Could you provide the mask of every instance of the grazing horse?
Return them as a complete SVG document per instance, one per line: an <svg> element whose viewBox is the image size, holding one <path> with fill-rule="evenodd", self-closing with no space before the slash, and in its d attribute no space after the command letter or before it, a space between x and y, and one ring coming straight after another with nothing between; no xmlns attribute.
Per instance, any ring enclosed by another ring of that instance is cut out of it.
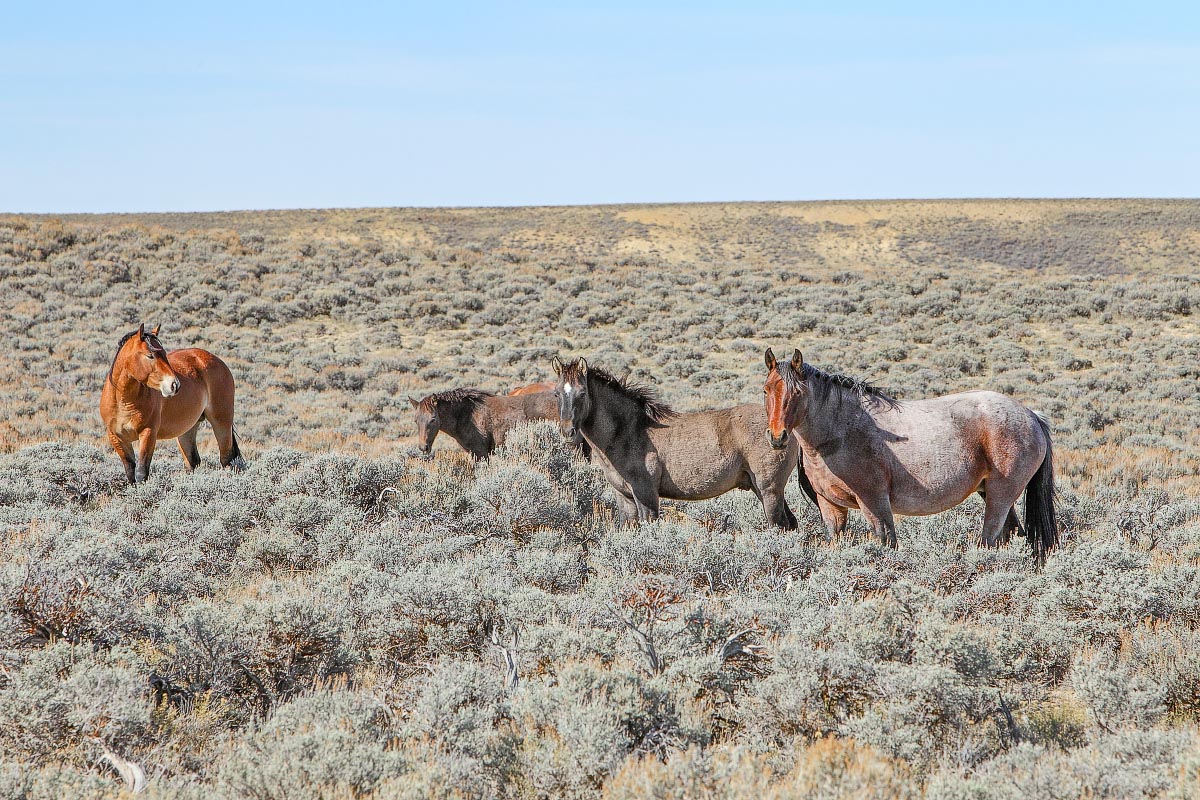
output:
<svg viewBox="0 0 1200 800"><path fill-rule="evenodd" d="M959 504L975 491L984 497L985 508L980 545L995 546L1021 529L1014 507L1022 492L1026 495L1024 532L1039 566L1059 541L1054 506L1053 453L1049 426L1041 417L1005 395L987 391L972 391L901 404L868 384L821 370L805 363L798 349L789 362L779 362L769 348L764 355L768 374L764 390L769 436L774 447L790 447L791 438L799 439L805 471L817 494L820 511L831 536L845 529L848 508L860 508L883 543L897 547L893 513L912 516L935 514Z"/></svg>
<svg viewBox="0 0 1200 800"><path fill-rule="evenodd" d="M532 384L514 389L507 394L512 397L541 393L552 392L556 383L552 381L546 381Z"/></svg>
<svg viewBox="0 0 1200 800"><path fill-rule="evenodd" d="M555 389L561 431L570 443L588 443L618 497L624 521L655 519L659 514L660 498L695 501L713 498L736 488L753 491L762 503L767 522L790 531L797 528L797 520L785 501L784 491L788 478L797 465L798 447L793 443L775 451L762 433L767 419L760 404L748 404L730 408L679 414L657 399L650 389L617 378L599 367L590 367L582 357L566 364L556 357L552 363L558 378Z"/></svg>
<svg viewBox="0 0 1200 800"><path fill-rule="evenodd" d="M501 396L475 389L462 388L429 395L419 400L411 397L409 401L415 411L415 421L419 450L428 455L439 432L443 431L477 459L487 458L496 448L504 443L507 433L515 427L531 421L557 419L557 406L552 394L547 392L516 396Z"/></svg>
<svg viewBox="0 0 1200 800"><path fill-rule="evenodd" d="M185 349L166 352L158 338L159 327L148 333L141 324L137 330L122 337L101 393L100 410L110 444L121 459L130 484L144 482L149 474L151 462L158 440L176 439L188 470L193 470L200 462L196 439L200 423L206 420L212 425L219 447L221 465L240 471L245 465L233 427L235 383L230 370L222 360L202 349Z"/></svg>

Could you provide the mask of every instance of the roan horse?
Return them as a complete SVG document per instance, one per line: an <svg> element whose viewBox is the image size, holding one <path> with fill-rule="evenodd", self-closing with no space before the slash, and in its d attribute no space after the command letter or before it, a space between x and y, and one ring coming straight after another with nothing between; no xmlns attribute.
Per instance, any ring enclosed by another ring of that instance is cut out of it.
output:
<svg viewBox="0 0 1200 800"><path fill-rule="evenodd" d="M617 378L580 358L565 364L555 356L553 365L558 378L555 391L562 434L570 443L588 443L618 497L625 521L654 519L659 515L660 499L705 500L737 488L753 491L762 503L767 522L788 530L797 529L797 520L785 501L784 491L788 478L797 465L798 449L794 442L776 451L762 434L767 419L759 404L679 414L657 399L648 388Z"/></svg>
<svg viewBox="0 0 1200 800"><path fill-rule="evenodd" d="M487 458L496 448L504 443L507 433L516 426L532 421L557 419L557 406L552 394L545 392L515 396L501 396L475 389L462 388L429 395L419 400L411 397L409 401L415 411L415 421L419 449L428 455L439 432L443 431L477 459Z"/></svg>
<svg viewBox="0 0 1200 800"><path fill-rule="evenodd" d="M221 466L241 470L245 465L233 428L235 390L233 376L225 363L207 351L193 348L166 352L158 338L159 327L148 333L142 324L138 330L123 336L102 390L100 409L109 442L122 461L130 484L146 481L158 440L176 439L188 470L194 469L201 462L196 440L199 425L206 420L212 425L219 447Z"/></svg>
<svg viewBox="0 0 1200 800"><path fill-rule="evenodd" d="M774 447L791 447L790 439L799 439L805 471L817 494L818 506L830 535L844 531L848 508L860 508L884 544L897 545L893 513L915 516L939 513L963 502L974 491L984 497L985 509L980 545L995 546L1021 529L1014 507L1022 492L1026 494L1024 531L1039 566L1059 541L1054 506L1053 454L1049 427L1041 417L1005 395L982 390L902 403L864 383L823 371L805 363L798 349L789 362L779 362L768 348L765 357L768 374L764 390L769 436Z"/></svg>

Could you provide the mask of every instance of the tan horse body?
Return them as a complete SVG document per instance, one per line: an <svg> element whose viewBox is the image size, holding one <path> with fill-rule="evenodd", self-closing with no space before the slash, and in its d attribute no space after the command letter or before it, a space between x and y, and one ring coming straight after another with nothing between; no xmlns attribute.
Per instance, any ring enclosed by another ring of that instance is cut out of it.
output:
<svg viewBox="0 0 1200 800"><path fill-rule="evenodd" d="M232 374L224 362L207 351L193 348L166 352L158 340L157 331L147 332L142 325L137 331L123 338L101 393L100 410L110 444L121 460L130 483L142 482L148 477L152 458L158 441L176 439L187 468L193 470L201 462L196 441L199 425L206 420L212 425L219 447L221 465L241 470L245 465L233 428L234 404L234 383Z"/></svg>
<svg viewBox="0 0 1200 800"><path fill-rule="evenodd" d="M617 496L626 521L655 519L659 514L660 498L692 501L710 499L737 488L751 491L760 499L768 523L790 530L797 528L797 520L783 497L786 483L799 460L796 442L776 451L765 437L766 414L760 403L689 413L675 413L661 403L645 388L620 380L580 359L565 364L556 358L553 365L559 377L556 387L561 432L570 442L590 444L594 463L598 463Z"/></svg>

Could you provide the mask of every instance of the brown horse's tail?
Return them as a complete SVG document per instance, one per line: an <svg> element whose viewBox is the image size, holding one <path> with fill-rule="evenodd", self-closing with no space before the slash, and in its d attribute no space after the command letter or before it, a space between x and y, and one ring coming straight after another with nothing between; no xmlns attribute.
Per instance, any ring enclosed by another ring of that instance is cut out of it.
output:
<svg viewBox="0 0 1200 800"><path fill-rule="evenodd" d="M819 507L816 494L815 489L805 473L803 466L803 455L802 451L798 451L796 468L798 485L802 491L815 506Z"/></svg>
<svg viewBox="0 0 1200 800"><path fill-rule="evenodd" d="M1036 566L1044 565L1048 553L1059 545L1059 535L1054 505L1055 495L1055 487L1052 442L1048 423L1035 413L1036 419L1045 437L1047 447L1045 456L1042 463L1026 488L1025 517L1025 532L1033 552Z"/></svg>

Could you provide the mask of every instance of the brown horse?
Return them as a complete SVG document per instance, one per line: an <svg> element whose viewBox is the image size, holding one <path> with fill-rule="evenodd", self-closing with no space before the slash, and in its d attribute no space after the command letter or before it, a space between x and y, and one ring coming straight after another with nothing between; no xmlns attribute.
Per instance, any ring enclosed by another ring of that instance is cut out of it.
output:
<svg viewBox="0 0 1200 800"><path fill-rule="evenodd" d="M580 358L566 364L556 357L552 363L559 378L555 387L561 431L570 443L588 443L618 497L625 521L655 519L659 514L660 498L695 501L713 498L737 488L753 491L761 501L767 521L783 529L797 529L797 520L784 499L786 481L797 465L798 447L793 443L775 451L762 433L767 418L760 404L748 404L730 408L679 414L657 399L649 389L617 378Z"/></svg>
<svg viewBox="0 0 1200 800"><path fill-rule="evenodd" d="M176 439L188 470L194 469L201 462L195 439L201 422L207 420L213 428L220 450L220 464L240 471L245 465L233 428L235 382L225 362L207 351L193 348L166 352L158 338L159 327L148 333L141 324L137 330L122 337L101 393L100 410L109 442L121 460L130 483L144 482L149 474L151 462L158 440Z"/></svg>
<svg viewBox="0 0 1200 800"><path fill-rule="evenodd" d="M551 393L546 392L513 396L501 396L475 389L462 388L429 395L419 400L411 397L409 401L415 411L415 422L419 449L428 455L439 432L443 431L477 459L487 458L496 448L504 443L507 433L516 426L537 420L557 420L557 406Z"/></svg>
<svg viewBox="0 0 1200 800"><path fill-rule="evenodd" d="M555 384L553 381L546 381L532 384L516 388L509 392L507 396L514 397L532 394L544 393L553 391Z"/></svg>
<svg viewBox="0 0 1200 800"><path fill-rule="evenodd" d="M764 356L768 372L764 390L769 436L774 447L790 447L792 439L799 439L805 471L816 491L822 516L831 535L844 530L848 508L860 508L883 542L897 547L893 513L916 516L938 513L959 504L976 491L984 497L985 509L980 545L994 546L1021 529L1014 507L1023 491L1026 497L1024 531L1039 565L1059 542L1054 505L1053 453L1049 426L1041 417L1005 395L982 390L901 403L865 383L811 367L796 349L791 362L778 362L769 348Z"/></svg>

